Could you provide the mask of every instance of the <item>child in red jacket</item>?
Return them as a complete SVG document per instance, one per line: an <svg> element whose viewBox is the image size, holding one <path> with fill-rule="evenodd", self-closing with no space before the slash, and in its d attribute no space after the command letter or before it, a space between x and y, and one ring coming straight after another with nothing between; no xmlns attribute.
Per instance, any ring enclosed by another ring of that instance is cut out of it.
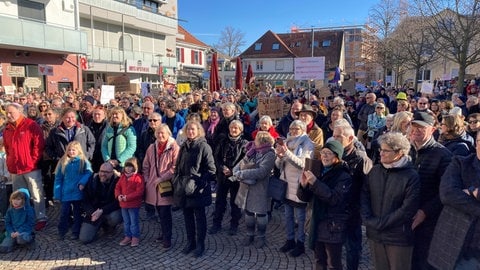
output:
<svg viewBox="0 0 480 270"><path fill-rule="evenodd" d="M142 176L137 173L138 169L138 163L136 158L133 157L126 160L123 171L115 188L115 196L118 200L120 205L124 224L124 239L119 243L122 247L130 244L133 247L138 246L140 239L139 210L141 206L144 192L144 182Z"/></svg>

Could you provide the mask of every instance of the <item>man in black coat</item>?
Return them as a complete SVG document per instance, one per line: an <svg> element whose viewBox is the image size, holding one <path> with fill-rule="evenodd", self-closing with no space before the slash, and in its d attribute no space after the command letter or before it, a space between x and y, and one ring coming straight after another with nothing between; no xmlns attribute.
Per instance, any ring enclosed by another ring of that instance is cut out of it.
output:
<svg viewBox="0 0 480 270"><path fill-rule="evenodd" d="M84 195L82 206L86 213L86 216L80 230L79 239L82 243L87 244L94 240L99 229L102 228L107 232L114 230L118 224L122 223L122 217L118 201L115 197L114 191L118 179L113 172L113 166L108 162L104 162L101 166L98 174L95 174L87 183L83 191Z"/></svg>
<svg viewBox="0 0 480 270"><path fill-rule="evenodd" d="M297 113L301 111L303 106L300 100L295 100L291 106L291 108L289 114L282 117L277 126L276 129L278 133L281 137L286 138L289 131L289 127L292 122L298 118Z"/></svg>
<svg viewBox="0 0 480 270"><path fill-rule="evenodd" d="M343 119L339 119L334 124L334 126L332 138L340 142L344 148L343 161L347 162L352 178L352 185L350 191L351 194L349 204L350 216L347 222L346 233L346 240L345 244L346 252L346 270L354 270L358 269L362 246L362 232L361 227L362 223L360 213L360 196L363 184L367 176L373 165L372 161L368 157L365 151L357 148L355 144L355 139L354 130L347 120Z"/></svg>
<svg viewBox="0 0 480 270"><path fill-rule="evenodd" d="M415 238L412 267L413 270L422 269L431 269L431 267L427 262L427 258L429 249L436 223L442 209L439 193L440 180L445 170L449 164L452 158L452 153L433 138L435 120L432 115L426 112L416 112L411 123L409 137L413 147L412 147L410 155L419 175L421 184L420 201L421 199L420 207L414 217L412 228L414 230Z"/></svg>

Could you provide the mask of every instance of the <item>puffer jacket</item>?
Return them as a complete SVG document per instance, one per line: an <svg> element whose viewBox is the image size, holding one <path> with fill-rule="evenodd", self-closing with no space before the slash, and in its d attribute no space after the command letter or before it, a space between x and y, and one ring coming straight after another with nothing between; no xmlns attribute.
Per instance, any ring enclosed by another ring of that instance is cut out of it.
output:
<svg viewBox="0 0 480 270"><path fill-rule="evenodd" d="M27 189L22 188L18 190L25 194L25 206L16 209L11 206L8 209L5 216L5 225L6 233L9 235L14 232L27 233L32 233L35 223L35 215L34 208L30 204L30 194Z"/></svg>
<svg viewBox="0 0 480 270"><path fill-rule="evenodd" d="M293 139L299 140L297 145L295 149L290 149L285 152L285 156L282 158L277 157L276 162L275 160L276 167L280 169L280 178L288 183L287 190L286 199L293 202L298 203L306 203L297 197L297 192L303 170L305 166L305 159L314 157L313 156L314 147L313 143L308 136L305 134ZM285 143L288 145L291 137L288 137Z"/></svg>
<svg viewBox="0 0 480 270"><path fill-rule="evenodd" d="M300 200L310 202L306 210L311 212L310 219L307 220L306 225L309 231L309 236L308 243L309 247L313 249L315 242L318 241L328 243L344 243L346 235L346 223L349 218L348 201L352 180L347 166L343 163L339 163L328 169L322 168L323 175L316 175L317 179L313 185L308 184L304 187L300 185L297 194Z"/></svg>
<svg viewBox="0 0 480 270"><path fill-rule="evenodd" d="M171 180L175 171L175 166L178 156L180 148L172 137L170 137L164 150L160 154L158 151L158 141L150 145L146 152L145 158L143 161L143 174L146 186L145 191L146 195L145 202L152 205L171 205L173 202L173 197L171 196L162 197L157 188L158 183Z"/></svg>
<svg viewBox="0 0 480 270"><path fill-rule="evenodd" d="M82 173L79 171L80 167L81 161L79 157L75 157L66 165L64 170L62 170L60 162L58 165L55 173L54 190L54 198L63 201L75 201L83 199L83 191L79 190L79 185L85 186L89 180L93 172L89 161L85 160Z"/></svg>
<svg viewBox="0 0 480 270"><path fill-rule="evenodd" d="M39 125L32 120L27 118L24 118L15 125L9 122L6 126L3 133L5 149L7 156L6 161L7 167L9 172L15 174L24 174L39 169L38 166L43 154L45 143L42 130Z"/></svg>
<svg viewBox="0 0 480 270"><path fill-rule="evenodd" d="M66 135L64 126L61 124L50 131L49 135L46 140L45 151L48 156L54 160L57 161L65 154L66 148L70 141L68 140ZM73 139L74 140L79 142L86 157L90 160L92 159L95 148L96 140L93 134L89 128L77 122L75 127L75 135Z"/></svg>
<svg viewBox="0 0 480 270"><path fill-rule="evenodd" d="M236 175L241 180L238 193L245 194L245 202L244 209L250 212L261 214L267 214L269 207L269 198L267 194L269 181L269 178L275 165L275 154L273 148L261 153L257 153L250 157L246 155L242 161L234 167L233 174ZM249 164L255 164L255 167L240 169L242 163Z"/></svg>
<svg viewBox="0 0 480 270"><path fill-rule="evenodd" d="M420 149L416 151L415 147L411 147L410 154L414 167L418 172L421 183L420 209L424 211L427 217L424 222L419 226L423 227L428 227L432 232L442 209L442 204L439 197L439 190L440 180L445 170L450 163L453 156L451 152L432 138Z"/></svg>
<svg viewBox="0 0 480 270"><path fill-rule="evenodd" d="M413 245L413 232L411 228L413 216L416 214L420 200L420 183L418 174L409 161L405 166L401 167L387 169L383 165L379 164L375 165L370 172L363 186L361 197L361 214L363 222L367 230L367 237L374 241L388 245L401 246L409 246Z"/></svg>
<svg viewBox="0 0 480 270"><path fill-rule="evenodd" d="M178 206L191 208L198 207L204 207L210 205L212 202L210 183L214 178L216 171L215 164L211 148L204 137L199 137L192 141L187 141L180 147L175 170L174 179L181 179L194 180L196 188L192 195L188 195L182 194L183 198L174 198Z"/></svg>
<svg viewBox="0 0 480 270"><path fill-rule="evenodd" d="M137 137L134 128L131 126L127 127L127 130L120 135L121 131L124 127L119 125L117 132L117 137L115 141L116 147L116 158L119 162L121 167L123 167L126 160L134 155L137 145ZM112 153L111 154L114 133L114 129L112 126L108 126L105 133L102 144L102 155L105 162L111 159Z"/></svg>

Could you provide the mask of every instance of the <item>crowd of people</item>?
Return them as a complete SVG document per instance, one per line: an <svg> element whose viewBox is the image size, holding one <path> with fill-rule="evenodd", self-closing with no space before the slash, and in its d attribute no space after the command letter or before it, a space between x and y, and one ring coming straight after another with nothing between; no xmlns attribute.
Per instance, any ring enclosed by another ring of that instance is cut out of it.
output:
<svg viewBox="0 0 480 270"><path fill-rule="evenodd" d="M345 247L346 269L358 269L362 250L362 225L365 229L375 269L472 269L480 264L480 194L480 144L480 108L478 96L479 82L474 81L466 86L465 93L455 93L451 88L438 84L432 93L417 92L413 89L376 87L364 92L350 93L345 89L332 87L330 96L321 96L315 91L266 89L254 95L240 90L222 90L217 93L199 89L184 95L162 92L157 96L147 95L119 94L107 104L99 104L100 90L90 89L86 92L67 90L48 96L36 92L3 97L0 115L0 158L6 166L1 179L12 183L10 206L5 214L6 232L0 246L0 252L11 252L16 245L31 246L35 239L35 232L44 229L47 222L57 224L59 241L68 236L85 244L95 241L101 229L108 235L123 223L123 236L118 245L135 247L141 244L140 222L160 221L161 233L156 240L165 250L172 247L172 211L179 209L183 212L186 240L182 253L200 257L205 253L205 238L222 230L225 213L230 209L228 235L244 234L243 245L262 249L267 243L268 222L273 208L284 208L285 244L276 248L292 257L303 256L306 246L314 251L316 269L342 269L342 251ZM258 110L259 97L280 98L291 107L282 119L274 119ZM282 201L276 201L269 197L270 177L277 177L288 184ZM60 203L60 218L56 221L48 219L45 208ZM205 209L214 202L214 210L209 228ZM238 228L243 215L245 228ZM142 208L146 217L140 219Z"/></svg>

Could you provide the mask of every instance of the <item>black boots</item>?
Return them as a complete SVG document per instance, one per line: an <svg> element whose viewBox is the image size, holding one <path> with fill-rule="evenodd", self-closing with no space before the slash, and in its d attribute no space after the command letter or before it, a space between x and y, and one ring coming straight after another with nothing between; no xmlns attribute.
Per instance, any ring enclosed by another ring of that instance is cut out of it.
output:
<svg viewBox="0 0 480 270"><path fill-rule="evenodd" d="M196 249L196 244L192 242L189 242L182 251L183 254L187 254L191 252Z"/></svg>
<svg viewBox="0 0 480 270"><path fill-rule="evenodd" d="M287 240L283 246L279 249L279 251L284 253L289 251L295 248L296 245L295 240L291 239L293 240Z"/></svg>
<svg viewBox="0 0 480 270"><path fill-rule="evenodd" d="M304 243L300 241L297 241L295 248L288 254L293 257L297 257L305 253L305 250Z"/></svg>
<svg viewBox="0 0 480 270"><path fill-rule="evenodd" d="M204 254L205 248L205 247L204 243L197 243L197 245L196 249L195 249L193 254L196 258L200 257Z"/></svg>

